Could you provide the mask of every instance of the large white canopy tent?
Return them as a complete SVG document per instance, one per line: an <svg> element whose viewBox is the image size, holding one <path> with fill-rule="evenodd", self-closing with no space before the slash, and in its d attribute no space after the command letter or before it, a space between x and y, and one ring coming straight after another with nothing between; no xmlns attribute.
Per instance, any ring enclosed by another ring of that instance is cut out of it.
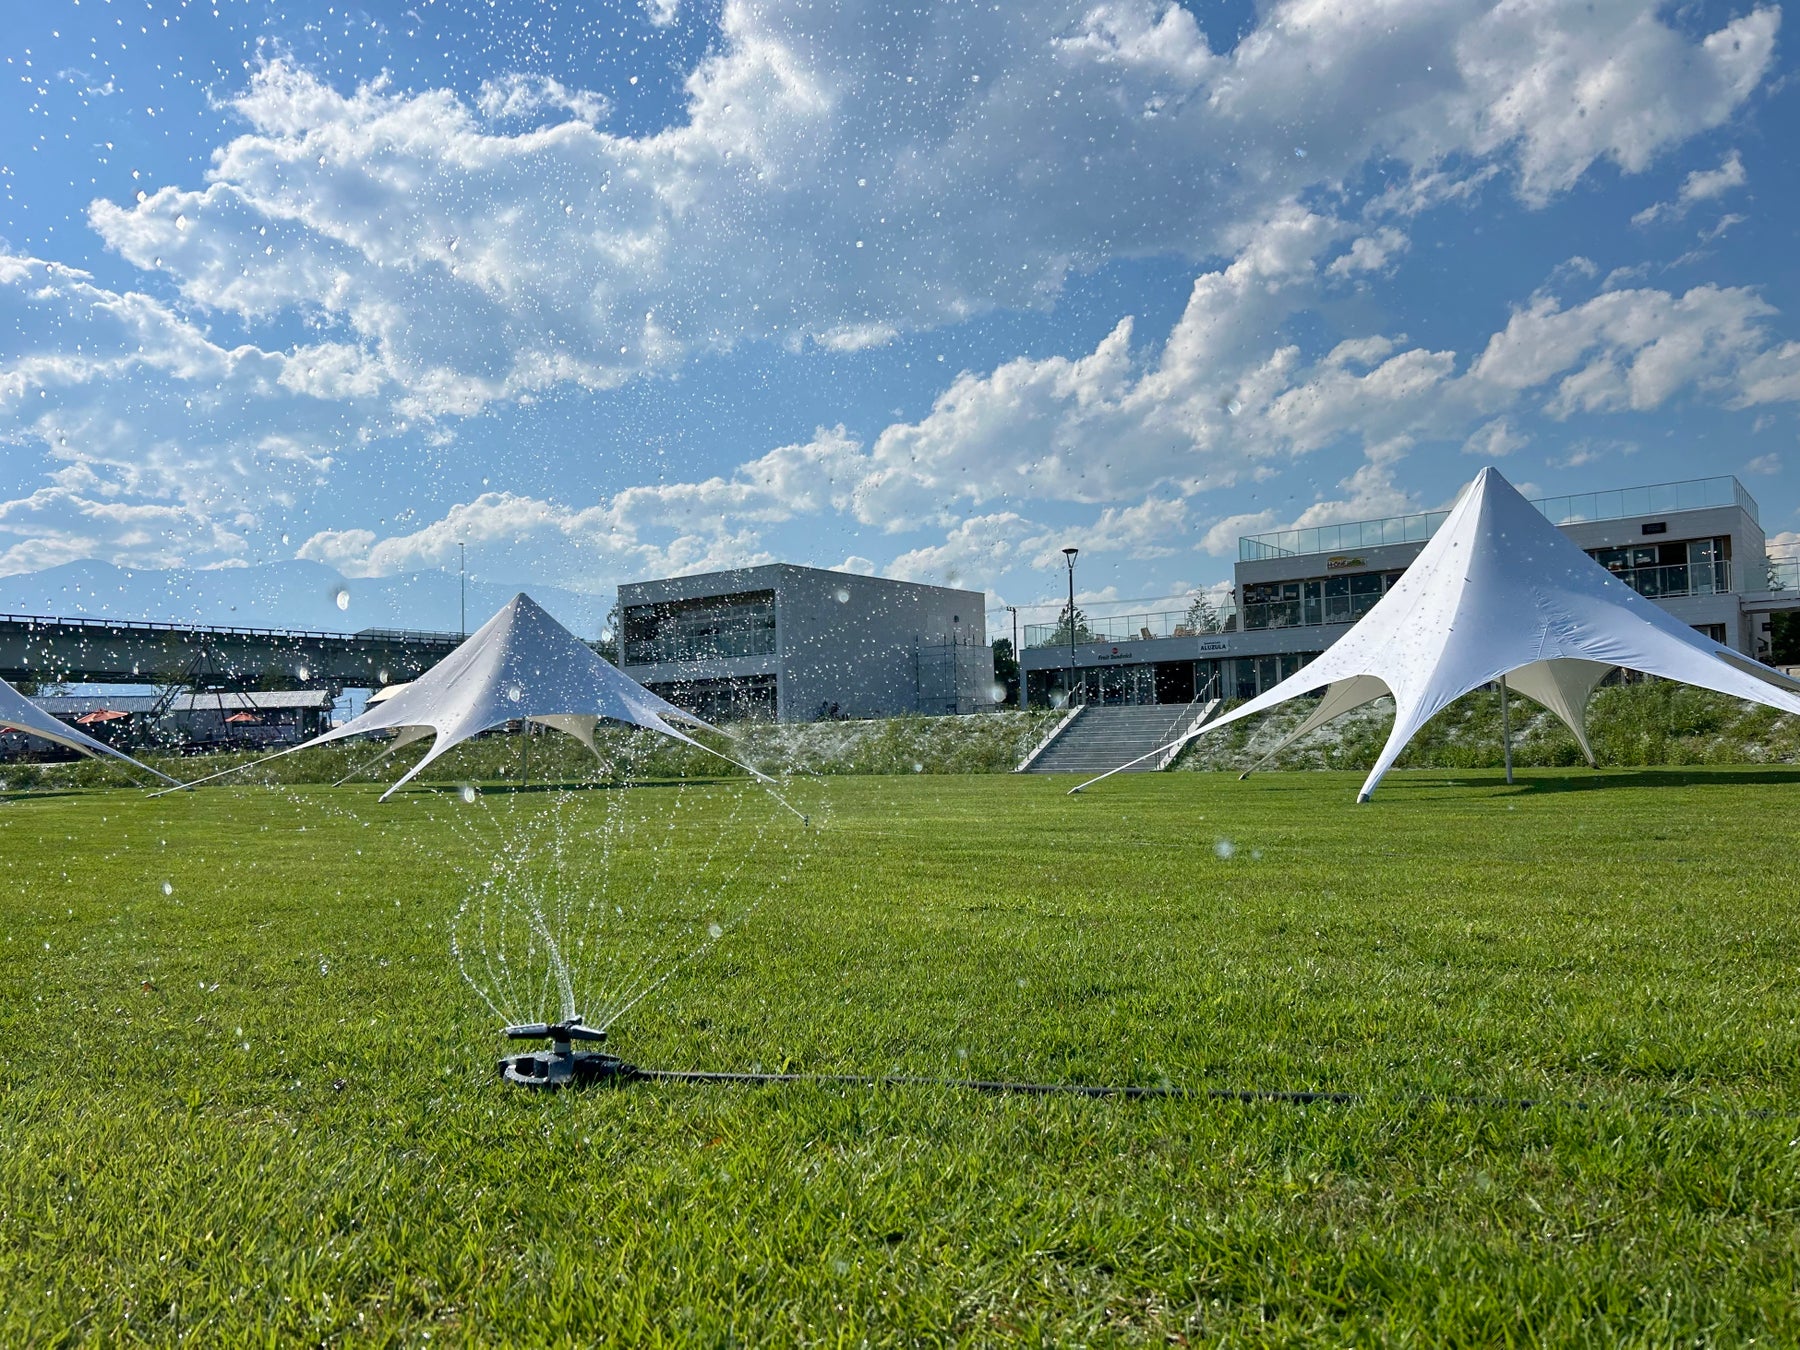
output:
<svg viewBox="0 0 1800 1350"><path fill-rule="evenodd" d="M10 729L45 739L95 757L103 756L117 759L167 783L176 783L174 779L61 721L39 707L10 684L0 679L0 729Z"/></svg>
<svg viewBox="0 0 1800 1350"><path fill-rule="evenodd" d="M1297 673L1198 731L1199 736L1317 690L1326 691L1314 711L1263 758L1350 710L1391 694L1397 706L1393 730L1356 798L1365 803L1420 726L1463 694L1497 681L1539 703L1569 726L1591 765L1593 758L1585 727L1586 705L1599 682L1615 667L1666 678L1800 714L1800 683L1700 634L1614 577L1563 535L1491 466L1481 471L1403 577L1345 636Z"/></svg>
<svg viewBox="0 0 1800 1350"><path fill-rule="evenodd" d="M598 755L594 737L597 724L607 720L653 730L744 768L767 783L767 776L712 749L671 724L677 721L705 730L717 730L641 686L603 659L522 592L436 666L338 728L253 763L261 763L319 745L378 731L394 731L387 754L429 736L436 738L423 758L381 795L384 801L436 759L475 735L520 720L550 727L576 738ZM194 782L208 782L236 768Z"/></svg>

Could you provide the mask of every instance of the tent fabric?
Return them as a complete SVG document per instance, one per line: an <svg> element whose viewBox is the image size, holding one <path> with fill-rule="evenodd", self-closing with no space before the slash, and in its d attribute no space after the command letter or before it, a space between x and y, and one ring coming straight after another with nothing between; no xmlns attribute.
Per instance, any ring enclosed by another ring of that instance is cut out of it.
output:
<svg viewBox="0 0 1800 1350"><path fill-rule="evenodd" d="M1365 802L1418 729L1451 701L1496 680L1539 703L1568 725L1591 763L1584 711L1599 681L1615 667L1675 680L1800 715L1800 683L1705 637L1641 595L1585 555L1490 466L1476 477L1403 577L1346 635L1300 671L1202 729L1202 735L1320 689L1327 691L1319 707L1282 744L1386 693L1396 700L1396 716L1389 738L1357 796Z"/></svg>
<svg viewBox="0 0 1800 1350"><path fill-rule="evenodd" d="M174 779L61 721L42 709L4 680L0 680L0 728L19 731L77 750L89 756L105 756L117 759L167 783L176 783Z"/></svg>
<svg viewBox="0 0 1800 1350"><path fill-rule="evenodd" d="M671 723L677 721L708 730L717 729L645 689L595 653L522 592L432 669L406 685L390 686L389 696L346 723L270 758L377 731L395 732L386 754L429 736L436 738L425 756L381 796L385 799L454 746L478 734L523 719L567 733L597 753L594 737L599 722L612 721L646 728L717 754Z"/></svg>

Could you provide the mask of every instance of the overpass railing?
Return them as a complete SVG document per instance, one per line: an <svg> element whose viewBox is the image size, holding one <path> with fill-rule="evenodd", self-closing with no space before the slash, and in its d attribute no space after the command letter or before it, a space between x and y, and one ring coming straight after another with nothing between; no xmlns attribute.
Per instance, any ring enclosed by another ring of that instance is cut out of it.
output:
<svg viewBox="0 0 1800 1350"><path fill-rule="evenodd" d="M355 639L457 645L465 639L462 634L419 630L371 629L350 633L316 630L246 626L231 626L99 618L84 616L53 616L0 613L0 624L23 624L29 627L78 627L145 632L313 640L350 641Z"/></svg>

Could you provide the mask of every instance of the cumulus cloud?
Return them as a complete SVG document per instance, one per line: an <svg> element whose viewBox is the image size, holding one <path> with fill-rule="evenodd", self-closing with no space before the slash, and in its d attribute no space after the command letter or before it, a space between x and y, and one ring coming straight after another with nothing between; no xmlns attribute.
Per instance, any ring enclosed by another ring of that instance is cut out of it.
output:
<svg viewBox="0 0 1800 1350"><path fill-rule="evenodd" d="M456 537L544 553L546 571L668 571L762 559L769 527L806 516L943 536L893 565L941 569L979 556L981 519L1027 561L1055 502L1093 526L1092 544L1144 558L1215 535L1205 494L1336 445L1379 473L1421 440L1509 449L1519 416L1654 408L1688 390L1740 405L1800 398L1800 349L1770 340L1768 305L1747 289L1627 290L1573 304L1538 295L1478 354L1362 331L1321 355L1294 337L1295 320L1401 266L1420 214L1505 188L1535 207L1568 190L1598 162L1638 174L1674 145L1725 123L1768 76L1780 11L1754 7L1709 33L1647 5L1401 0L1379 7L1280 0L1226 49L1172 0L1087 0L1001 7L838 5L825 21L811 0L728 0L670 124L641 134L608 130L608 95L522 72L497 74L472 95L376 80L342 88L288 58L267 62L227 104L244 130L217 151L204 178L89 208L89 224L162 300L24 259L0 258L0 301L23 313L0 360L0 435L86 477L55 485L81 548L114 548L81 502L191 511L193 549L228 556L267 509L310 491L375 439L440 442L492 405L681 374L700 354L761 342L855 354L994 310L1051 307L1069 275L1125 258L1185 257L1197 275L1181 316L1165 335L1124 316L1091 350L990 362L955 376L924 415L855 434L840 427L689 481L609 484L591 507L490 492L414 532L311 528L305 555L364 572L446 561ZM1681 189L1692 202L1720 196L1743 170L1735 155ZM681 20L678 0L645 0L652 25ZM209 329L285 338L227 347ZM1374 508L1376 483L1341 499ZM1357 199L1372 164L1385 186Z"/></svg>
<svg viewBox="0 0 1800 1350"><path fill-rule="evenodd" d="M148 566L185 561L221 562L245 549L244 532L269 511L283 509L323 481L336 458L382 427L382 413L358 405L380 387L355 349L325 343L284 352L218 344L200 327L146 293L110 291L84 272L22 255L0 256L0 446L38 451L48 479L44 486L0 507L0 568L16 572L83 555ZM347 410L368 414L353 430L344 425Z"/></svg>
<svg viewBox="0 0 1800 1350"><path fill-rule="evenodd" d="M687 77L685 119L639 137L605 132L606 97L517 72L488 81L470 102L445 89L400 90L379 79L343 92L286 59L265 64L230 105L250 129L219 151L205 185L164 188L136 204L94 203L92 226L134 265L166 272L193 304L259 319L288 310L317 317L379 360L415 415L455 414L564 383L600 388L741 341L807 339L851 350L988 309L1050 304L1068 273L1118 257L1236 251L1235 233L1311 185L1338 183L1378 156L1429 184L1458 155L1510 163L1517 191L1534 203L1567 189L1599 158L1639 172L1664 148L1726 119L1764 78L1779 11L1758 8L1696 41L1641 7L1406 2L1379 11L1294 0L1273 6L1232 51L1214 52L1187 8L1162 0L986 8L847 5L826 25L804 0L725 4L715 50ZM1384 270L1407 240L1378 226L1333 264L1343 274ZM652 20L673 20L674 5L655 4Z"/></svg>
<svg viewBox="0 0 1800 1350"><path fill-rule="evenodd" d="M1733 149L1716 170L1695 170L1687 175L1673 202L1656 204L1632 216L1632 224L1646 225L1665 218L1679 219L1696 203L1714 199L1746 184L1747 176L1739 152Z"/></svg>

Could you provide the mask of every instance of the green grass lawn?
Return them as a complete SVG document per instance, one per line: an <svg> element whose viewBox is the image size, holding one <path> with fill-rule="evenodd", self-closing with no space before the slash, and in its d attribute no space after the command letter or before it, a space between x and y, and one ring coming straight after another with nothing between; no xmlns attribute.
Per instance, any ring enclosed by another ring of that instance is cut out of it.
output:
<svg viewBox="0 0 1800 1350"><path fill-rule="evenodd" d="M0 1343L131 1342L995 1343L1800 1343L1800 930L1793 837L1800 770L1531 771L1510 789L1492 771L1394 773L1370 807L1352 804L1359 774L1163 775L1116 780L1077 799L1057 779L932 776L841 778L800 785L814 824L775 820L734 875L716 852L717 824L743 809L738 785L485 797L413 791L377 807L378 787L223 788L151 800L123 789L13 796L0 816ZM604 817L614 832L605 857L571 844L563 870L619 897L620 953L673 920L718 913L728 931L613 1029L618 1052L645 1066L937 1075L1363 1093L1349 1106L993 1097L952 1089L646 1085L536 1096L495 1081L496 1021L449 954L453 922L482 866L478 810L518 824L555 811L572 839ZM1466 1098L1553 1099L1528 1111Z"/></svg>

